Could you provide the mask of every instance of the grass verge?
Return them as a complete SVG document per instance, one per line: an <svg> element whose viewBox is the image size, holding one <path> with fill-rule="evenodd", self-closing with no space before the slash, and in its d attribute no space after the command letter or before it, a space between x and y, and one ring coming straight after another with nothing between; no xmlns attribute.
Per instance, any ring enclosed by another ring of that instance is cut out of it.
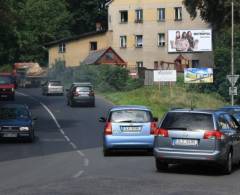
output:
<svg viewBox="0 0 240 195"><path fill-rule="evenodd" d="M160 91L157 86L143 87L135 90L123 92L117 92L107 93L101 94L106 98L112 102L117 105L144 105L150 108L153 112L154 116L158 117L162 117L165 112L172 108L191 108L191 104L195 108L208 108L213 109L221 107L227 104L219 95L214 93L208 94L199 93L193 92L188 92L184 86L176 85L172 87L171 91L168 86L161 86Z"/></svg>

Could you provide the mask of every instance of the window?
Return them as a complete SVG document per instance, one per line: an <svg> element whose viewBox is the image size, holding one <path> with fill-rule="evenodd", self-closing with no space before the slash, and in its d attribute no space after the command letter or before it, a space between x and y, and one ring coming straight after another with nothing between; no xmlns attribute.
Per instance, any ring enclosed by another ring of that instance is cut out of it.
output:
<svg viewBox="0 0 240 195"><path fill-rule="evenodd" d="M217 122L219 130L221 131L222 130L229 130L230 128L228 123L225 117L223 116L225 115L220 115L218 119L218 122Z"/></svg>
<svg viewBox="0 0 240 195"><path fill-rule="evenodd" d="M200 65L199 60L192 60L192 66L193 68L197 68L201 66Z"/></svg>
<svg viewBox="0 0 240 195"><path fill-rule="evenodd" d="M136 35L135 38L136 46L135 44L136 48L142 48L143 46L143 36L141 35Z"/></svg>
<svg viewBox="0 0 240 195"><path fill-rule="evenodd" d="M128 21L128 11L120 11L120 22L123 23L127 23Z"/></svg>
<svg viewBox="0 0 240 195"><path fill-rule="evenodd" d="M161 47L165 46L165 34L163 33L159 33L158 36L158 46Z"/></svg>
<svg viewBox="0 0 240 195"><path fill-rule="evenodd" d="M173 8L175 9L175 20L178 21L182 20L182 7L177 7Z"/></svg>
<svg viewBox="0 0 240 195"><path fill-rule="evenodd" d="M90 50L92 51L97 50L97 42L90 42Z"/></svg>
<svg viewBox="0 0 240 195"><path fill-rule="evenodd" d="M165 21L165 8L159 8L158 11L158 21Z"/></svg>
<svg viewBox="0 0 240 195"><path fill-rule="evenodd" d="M137 63L136 61L136 64L138 68L142 68L143 66L143 62L142 61L138 61Z"/></svg>
<svg viewBox="0 0 240 195"><path fill-rule="evenodd" d="M154 69L158 69L159 68L158 61L154 61Z"/></svg>
<svg viewBox="0 0 240 195"><path fill-rule="evenodd" d="M169 129L169 131L180 128L184 130L188 130L188 129L192 131L205 130L213 130L214 128L213 118L212 114L197 113L177 112L169 112L163 121L161 128Z"/></svg>
<svg viewBox="0 0 240 195"><path fill-rule="evenodd" d="M120 48L126 48L127 46L127 37L125 36L120 36Z"/></svg>
<svg viewBox="0 0 240 195"><path fill-rule="evenodd" d="M143 21L143 10L141 9L139 9L135 11L136 15L136 17L135 22L138 23L142 23Z"/></svg>
<svg viewBox="0 0 240 195"><path fill-rule="evenodd" d="M112 52L108 52L104 55L106 55L106 59L109 60L113 60L114 58L114 56Z"/></svg>
<svg viewBox="0 0 240 195"><path fill-rule="evenodd" d="M65 43L60 43L59 46L59 53L65 53L66 51Z"/></svg>

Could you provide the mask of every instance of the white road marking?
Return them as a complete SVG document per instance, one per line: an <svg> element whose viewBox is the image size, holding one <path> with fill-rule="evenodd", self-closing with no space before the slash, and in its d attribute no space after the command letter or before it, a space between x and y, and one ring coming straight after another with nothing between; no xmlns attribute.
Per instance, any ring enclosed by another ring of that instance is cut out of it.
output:
<svg viewBox="0 0 240 195"><path fill-rule="evenodd" d="M73 178L77 179L78 178L85 172L82 170L80 171L73 176Z"/></svg>
<svg viewBox="0 0 240 195"><path fill-rule="evenodd" d="M49 114L53 120L57 127L60 132L66 140L72 147L75 151L76 149L77 154L81 156L84 160L84 165L86 168L89 164L89 162L88 158L86 158L84 153L80 150L79 151L77 147L66 134L57 120L53 113L48 107L48 106L44 104L44 103L40 101L36 98L27 94L22 93L18 92L15 92L18 94L29 98L32 99L40 104ZM81 176L84 172L84 170L81 170L74 175L73 174L73 178L77 178Z"/></svg>

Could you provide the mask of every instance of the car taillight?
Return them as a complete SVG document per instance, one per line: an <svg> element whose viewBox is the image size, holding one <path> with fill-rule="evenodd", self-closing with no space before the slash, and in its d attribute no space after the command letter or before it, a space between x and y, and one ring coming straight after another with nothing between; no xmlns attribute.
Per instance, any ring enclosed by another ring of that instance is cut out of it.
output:
<svg viewBox="0 0 240 195"><path fill-rule="evenodd" d="M209 139L216 140L214 139L219 140L223 140L225 137L223 133L219 131L215 130L211 131L206 131L204 134L204 139Z"/></svg>
<svg viewBox="0 0 240 195"><path fill-rule="evenodd" d="M73 96L79 96L79 93L77 92L73 92Z"/></svg>
<svg viewBox="0 0 240 195"><path fill-rule="evenodd" d="M11 91L14 92L16 90L13 88L11 88Z"/></svg>
<svg viewBox="0 0 240 195"><path fill-rule="evenodd" d="M166 129L161 128L157 128L156 131L155 135L162 137L169 137L168 130Z"/></svg>
<svg viewBox="0 0 240 195"><path fill-rule="evenodd" d="M108 124L107 122L104 130L104 134L107 135L112 135L112 125L109 121Z"/></svg>
<svg viewBox="0 0 240 195"><path fill-rule="evenodd" d="M155 122L151 122L150 129L150 134L152 135L156 134L157 127L157 123Z"/></svg>

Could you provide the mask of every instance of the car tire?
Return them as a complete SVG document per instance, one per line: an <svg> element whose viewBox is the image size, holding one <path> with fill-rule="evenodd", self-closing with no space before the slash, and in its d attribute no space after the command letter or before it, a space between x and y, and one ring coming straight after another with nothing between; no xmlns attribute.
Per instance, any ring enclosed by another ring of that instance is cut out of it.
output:
<svg viewBox="0 0 240 195"><path fill-rule="evenodd" d="M74 107L75 105L73 101L71 100L69 100L69 103L70 107Z"/></svg>
<svg viewBox="0 0 240 195"><path fill-rule="evenodd" d="M232 156L232 152L229 152L227 158L228 159L224 162L223 167L223 173L226 174L231 174L232 172L233 165Z"/></svg>
<svg viewBox="0 0 240 195"><path fill-rule="evenodd" d="M92 102L91 105L91 107L95 107L95 102Z"/></svg>
<svg viewBox="0 0 240 195"><path fill-rule="evenodd" d="M105 148L104 147L103 152L104 157L110 156L111 154L110 150Z"/></svg>
<svg viewBox="0 0 240 195"><path fill-rule="evenodd" d="M156 159L156 168L158 172L164 172L168 170L168 163L162 161L158 159Z"/></svg>
<svg viewBox="0 0 240 195"><path fill-rule="evenodd" d="M35 138L34 132L32 132L29 137L28 140L29 143L33 143Z"/></svg>

